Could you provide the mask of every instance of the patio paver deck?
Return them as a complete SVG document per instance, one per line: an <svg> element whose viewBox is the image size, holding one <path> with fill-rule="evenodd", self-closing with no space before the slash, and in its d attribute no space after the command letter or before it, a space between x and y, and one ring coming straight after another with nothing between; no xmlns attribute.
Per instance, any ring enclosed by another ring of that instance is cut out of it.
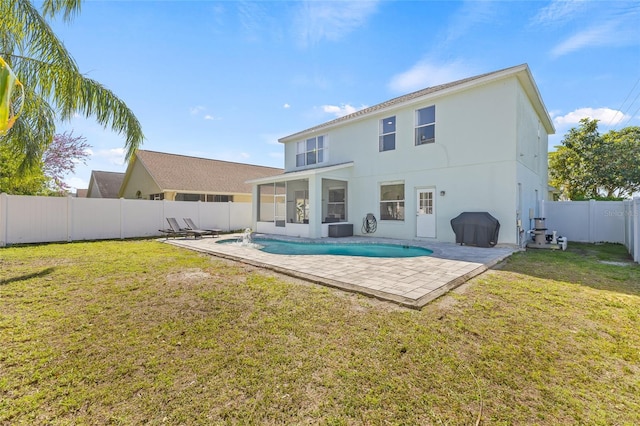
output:
<svg viewBox="0 0 640 426"><path fill-rule="evenodd" d="M181 239L164 240L170 244L253 265L319 284L362 294L397 303L407 307L419 309L431 301L483 272L508 257L517 249L513 247L502 247L484 248L437 242L411 241L410 245L428 248L433 251L433 255L409 258L381 258L323 255L281 255L267 253L251 247L233 244L217 244L224 239L239 239L241 235L221 235L221 238ZM356 242L395 244L408 244L407 240L365 237L347 237L345 238L327 238L322 241L341 243ZM268 235L267 237L300 241L304 239Z"/></svg>

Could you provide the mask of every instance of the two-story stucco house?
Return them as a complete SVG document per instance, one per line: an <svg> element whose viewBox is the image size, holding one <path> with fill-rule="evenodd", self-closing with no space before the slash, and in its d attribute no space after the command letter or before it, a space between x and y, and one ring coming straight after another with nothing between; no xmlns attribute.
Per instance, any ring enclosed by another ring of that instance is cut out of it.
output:
<svg viewBox="0 0 640 426"><path fill-rule="evenodd" d="M330 236L330 226L337 224L353 224L354 235L409 239L430 239L446 242L456 242L450 220L463 212L488 212L500 222L499 244L520 244L529 225L530 215L537 215L537 202L547 197L547 157L548 135L554 133L554 126L527 65L523 64L410 93L280 139L285 151L285 174L252 180L253 190L254 230L258 232L315 238Z"/></svg>

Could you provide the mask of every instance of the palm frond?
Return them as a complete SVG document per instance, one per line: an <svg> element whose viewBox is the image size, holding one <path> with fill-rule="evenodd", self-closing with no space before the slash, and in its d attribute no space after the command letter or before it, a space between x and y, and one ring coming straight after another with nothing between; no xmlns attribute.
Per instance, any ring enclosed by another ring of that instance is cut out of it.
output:
<svg viewBox="0 0 640 426"><path fill-rule="evenodd" d="M70 21L76 14L80 12L81 6L81 0L44 0L43 5L43 16L48 17L53 17L62 10L63 14L63 19L66 21Z"/></svg>
<svg viewBox="0 0 640 426"><path fill-rule="evenodd" d="M47 101L31 90L25 89L25 106L20 117L15 123L13 127L2 140L1 143L6 143L19 153L24 154L24 159L20 167L20 171L25 170L37 165L41 158L43 153L51 142L55 133L55 114Z"/></svg>
<svg viewBox="0 0 640 426"><path fill-rule="evenodd" d="M125 136L126 159L130 157L141 144L144 138L139 121L125 103L112 92L99 83L81 74L76 63L44 18L53 16L62 11L66 20L80 9L81 0L44 0L42 16L29 0L0 0L0 14L3 18L0 23L0 53L30 93L25 99L25 110L8 136L27 154L27 162L32 163L36 160L30 157L47 146L53 138L55 118L67 121L77 114L95 118L101 125Z"/></svg>

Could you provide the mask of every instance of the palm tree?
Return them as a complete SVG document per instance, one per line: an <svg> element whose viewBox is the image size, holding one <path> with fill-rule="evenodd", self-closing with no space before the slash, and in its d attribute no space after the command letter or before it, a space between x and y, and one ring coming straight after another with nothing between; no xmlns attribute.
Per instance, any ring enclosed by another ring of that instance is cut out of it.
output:
<svg viewBox="0 0 640 426"><path fill-rule="evenodd" d="M101 84L81 74L74 60L48 24L46 20L60 14L69 22L80 9L82 0L43 0L42 13L28 0L0 0L0 55L7 63L24 86L24 106L21 114L6 135L0 137L0 144L8 144L25 156L25 166L30 166L40 161L43 152L53 139L56 119L63 121L68 120L77 114L95 118L97 122L125 136L126 159L130 157L140 145L144 138L139 121L125 103Z"/></svg>

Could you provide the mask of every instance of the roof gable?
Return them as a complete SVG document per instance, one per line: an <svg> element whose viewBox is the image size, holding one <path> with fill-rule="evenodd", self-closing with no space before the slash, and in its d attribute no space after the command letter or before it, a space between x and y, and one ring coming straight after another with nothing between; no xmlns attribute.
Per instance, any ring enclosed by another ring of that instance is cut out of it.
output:
<svg viewBox="0 0 640 426"><path fill-rule="evenodd" d="M459 80L423 89L404 95L389 100L330 121L279 139L281 143L288 142L312 133L330 128L351 121L355 121L387 109L391 109L417 102L434 95L439 95L459 91L482 84L509 77L516 76L524 88L549 135L555 133L555 129L530 72L527 64L520 65Z"/></svg>
<svg viewBox="0 0 640 426"><path fill-rule="evenodd" d="M89 191L91 188L96 187L101 198L118 198L120 188L124 179L125 175L124 173L103 171L92 171L90 185L89 183L88 193L90 194L94 191Z"/></svg>
<svg viewBox="0 0 640 426"><path fill-rule="evenodd" d="M199 193L219 192L224 193L245 193L250 194L252 190L251 185L245 182L249 180L276 175L283 173L283 169L195 157L144 150L137 150L134 161L139 161L160 188L164 191L168 190Z"/></svg>

